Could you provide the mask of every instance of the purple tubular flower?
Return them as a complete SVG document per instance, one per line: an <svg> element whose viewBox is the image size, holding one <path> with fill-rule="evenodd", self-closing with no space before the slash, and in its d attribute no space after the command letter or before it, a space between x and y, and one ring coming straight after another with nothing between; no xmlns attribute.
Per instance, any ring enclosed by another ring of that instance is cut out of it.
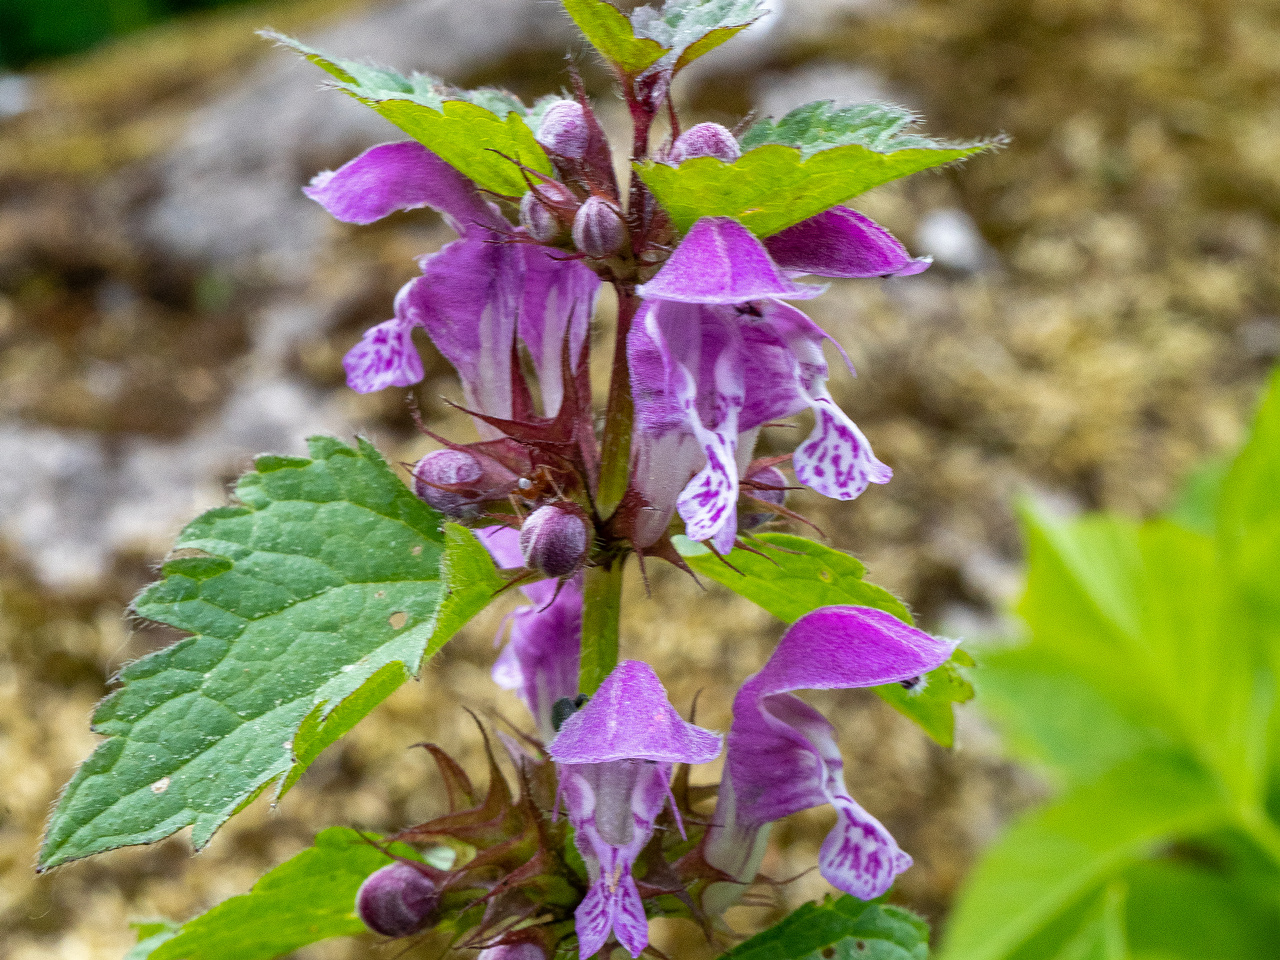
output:
<svg viewBox="0 0 1280 960"><path fill-rule="evenodd" d="M552 719L552 707L561 698L573 698L577 694L584 600L582 576L575 576L559 586L552 580L526 584L521 588L532 603L519 608L509 615L510 633L509 640L494 664L492 677L502 689L516 690L532 716L544 741L550 741L555 735ZM494 527L481 531L481 539L500 567L517 568L523 565L518 531L505 527Z"/></svg>
<svg viewBox="0 0 1280 960"><path fill-rule="evenodd" d="M560 769L560 789L575 836L575 843L588 868L591 887L575 914L581 960L595 956L612 934L636 958L648 944L648 924L632 871L634 862L651 837L656 820L670 794L672 764L709 762L719 754L722 738L683 720L671 705L660 682L648 664L626 660L617 666L589 702L566 720L547 750Z"/></svg>
<svg viewBox="0 0 1280 960"><path fill-rule="evenodd" d="M641 539L660 536L674 508L678 510L691 540L711 540L720 552L731 550L736 536L736 507L738 496L740 418L746 398L745 357L740 327L733 310L686 303L657 301L644 304L634 321L628 345L636 407L636 483L653 510L653 523L643 522ZM668 439L681 434L692 439L690 445ZM669 448L656 457L655 443ZM679 491L673 502L671 491Z"/></svg>
<svg viewBox="0 0 1280 960"><path fill-rule="evenodd" d="M793 455L798 480L826 496L847 501L861 494L870 483L887 483L893 472L875 457L864 435L833 401L825 386L829 371L821 350L828 336L798 309L776 301L729 307L652 300L643 305L629 333L628 348L636 415L633 473L638 490L650 506L637 524L637 544L645 547L659 538L677 508L691 539L711 541L718 551L727 552L735 543L739 472L749 463L758 427L812 408L816 419L814 430Z"/></svg>
<svg viewBox="0 0 1280 960"><path fill-rule="evenodd" d="M506 221L469 180L416 142L376 146L335 171L318 174L306 192L338 219L366 224L397 210L427 206L439 211L459 234L459 239L421 261L423 275L409 282L397 295L394 318L371 329L343 360L349 385L358 392L371 392L393 386L408 386L421 380L425 372L411 338L413 327L422 326L460 375L469 405L490 416L511 416L511 358L517 334L529 347L542 388L544 413L554 415L563 396L561 355L567 340L572 364L577 365L601 282L595 273L580 263L556 259L540 246L513 242L523 232Z"/></svg>
<svg viewBox="0 0 1280 960"><path fill-rule="evenodd" d="M810 299L821 294L826 287L793 283L773 261L765 247L743 225L729 218L709 217L698 220L653 279L636 289L646 299L691 303L730 305L765 299Z"/></svg>
<svg viewBox="0 0 1280 960"><path fill-rule="evenodd" d="M824 877L836 888L865 900L880 896L912 862L884 827L853 800L844 784L843 765L831 725L816 711L791 693L802 689L841 689L867 687L914 678L939 666L951 656L955 642L934 638L877 609L836 605L809 613L791 626L762 670L745 681L735 698L726 765L715 825L707 833L705 852L709 862L747 884L755 875L763 827L771 822L804 809L828 803L836 809L839 818L822 845L818 864Z"/></svg>
<svg viewBox="0 0 1280 960"><path fill-rule="evenodd" d="M361 884L356 897L356 914L371 930L389 937L403 937L418 932L429 922L439 903L440 891L436 883L413 865L402 861L396 861L375 871Z"/></svg>
<svg viewBox="0 0 1280 960"><path fill-rule="evenodd" d="M778 266L795 275L811 274L835 278L864 278L884 276L908 276L921 273L931 265L931 258L912 258L900 242L882 227L863 215L847 207L837 206L767 238L763 243Z"/></svg>

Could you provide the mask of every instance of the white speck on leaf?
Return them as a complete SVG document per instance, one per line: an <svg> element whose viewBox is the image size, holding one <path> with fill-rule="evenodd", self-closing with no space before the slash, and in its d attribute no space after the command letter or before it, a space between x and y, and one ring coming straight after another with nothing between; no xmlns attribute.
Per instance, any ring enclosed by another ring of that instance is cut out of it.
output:
<svg viewBox="0 0 1280 960"><path fill-rule="evenodd" d="M170 777L166 776L155 782L150 787L150 789L153 793L158 795L164 793L168 788L171 781Z"/></svg>

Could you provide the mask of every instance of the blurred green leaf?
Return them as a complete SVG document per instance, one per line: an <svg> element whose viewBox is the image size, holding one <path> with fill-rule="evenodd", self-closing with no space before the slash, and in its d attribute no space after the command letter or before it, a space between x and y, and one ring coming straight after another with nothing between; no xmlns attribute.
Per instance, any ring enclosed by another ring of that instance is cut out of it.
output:
<svg viewBox="0 0 1280 960"><path fill-rule="evenodd" d="M1150 751L1126 760L1091 783L1079 785L1046 809L1035 812L1017 824L985 855L966 884L953 911L944 942L944 960L995 960L1015 956L1015 951L1074 904L1095 893L1111 878L1170 838L1204 830L1231 819L1234 811L1227 795L1194 759L1179 753Z"/></svg>
<svg viewBox="0 0 1280 960"><path fill-rule="evenodd" d="M330 56L282 34L264 30L262 35L292 49L336 78L334 86L367 105L486 190L505 196L520 197L528 190L519 165L553 176L553 165L524 120L533 112L541 113L551 101L540 101L531 112L516 97L499 90L459 91L428 75L414 74L408 78L390 70Z"/></svg>
<svg viewBox="0 0 1280 960"><path fill-rule="evenodd" d="M625 73L637 74L656 63L666 52L662 45L651 39L637 37L628 18L606 0L562 0L566 11L588 40L606 60L616 65Z"/></svg>
<svg viewBox="0 0 1280 960"><path fill-rule="evenodd" d="M815 609L831 605L855 605L884 610L909 624L913 622L907 609L885 589L863 581L865 567L853 556L802 537L768 532L755 538L763 555L739 548L722 561L704 547L681 537L675 540L682 556L694 571L725 586L789 624ZM909 692L898 683L873 688L880 697L921 726L933 738L946 747L954 742L954 705L972 699L973 689L956 668L971 663L966 654L959 650L950 661L926 675L922 684Z"/></svg>
<svg viewBox="0 0 1280 960"><path fill-rule="evenodd" d="M928 955L928 925L918 917L898 907L860 901L850 896L843 896L837 899L828 898L822 903L807 903L776 925L756 935L723 955L721 960L924 960Z"/></svg>
<svg viewBox="0 0 1280 960"><path fill-rule="evenodd" d="M586 37L605 59L629 75L639 74L660 61L678 71L688 64L726 41L767 12L761 0L668 0L660 10L640 5L628 18L605 0L562 0L566 11Z"/></svg>
<svg viewBox="0 0 1280 960"><path fill-rule="evenodd" d="M930 139L911 130L918 118L908 109L880 103L869 103L839 107L832 101L817 101L795 108L778 121L768 118L760 119L741 137L740 145L745 152L770 143L798 148L805 160L822 151L841 146L860 145L882 154L904 149L943 150L975 145L949 144Z"/></svg>
<svg viewBox="0 0 1280 960"><path fill-rule="evenodd" d="M482 546L462 527L441 531L442 516L414 496L367 441L353 449L332 438L311 439L311 458L262 457L236 488L242 506L211 509L184 529L176 545L182 556L166 563L163 577L134 602L138 615L193 634L124 668L122 685L97 707L94 729L108 737L76 773L53 814L41 853L42 868L129 844L150 843L192 825L194 845L202 848L220 825L274 780L291 784L312 759L418 669L504 584Z"/></svg>

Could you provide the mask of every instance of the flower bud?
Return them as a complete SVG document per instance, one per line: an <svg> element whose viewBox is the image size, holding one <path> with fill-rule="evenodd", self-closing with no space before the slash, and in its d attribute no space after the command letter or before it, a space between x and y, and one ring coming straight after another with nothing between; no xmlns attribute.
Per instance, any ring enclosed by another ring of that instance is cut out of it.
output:
<svg viewBox="0 0 1280 960"><path fill-rule="evenodd" d="M479 460L471 454L460 450L446 449L433 452L422 458L413 469L414 491L418 497L448 517L456 519L474 514L477 508L473 498L460 490L450 488L475 486L484 477L484 470Z"/></svg>
<svg viewBox="0 0 1280 960"><path fill-rule="evenodd" d="M546 960L548 954L539 946L531 941L512 944L505 944L486 948L479 953L475 960Z"/></svg>
<svg viewBox="0 0 1280 960"><path fill-rule="evenodd" d="M581 160L585 154L588 146L589 130L582 105L574 101L561 101L551 106L544 115L535 138L549 152L564 159Z"/></svg>
<svg viewBox="0 0 1280 960"><path fill-rule="evenodd" d="M576 214L572 230L573 241L578 250L592 258L603 258L611 256L621 248L626 236L626 228L617 209L606 200L600 197L592 196L585 201Z"/></svg>
<svg viewBox="0 0 1280 960"><path fill-rule="evenodd" d="M525 194L520 203L520 223L527 231L530 237L540 243L549 244L560 238L564 231L562 225L554 214L532 191Z"/></svg>
<svg viewBox="0 0 1280 960"><path fill-rule="evenodd" d="M711 156L728 163L735 161L741 156L741 148L731 132L719 123L703 122L690 128L680 135L673 145L667 158L670 163L677 164L693 158Z"/></svg>
<svg viewBox="0 0 1280 960"><path fill-rule="evenodd" d="M593 535L590 523L584 511L578 505L563 502L544 505L529 515L522 525L519 538L519 548L527 566L550 577L566 577L576 572L587 558Z"/></svg>
<svg viewBox="0 0 1280 960"><path fill-rule="evenodd" d="M750 482L761 486L748 488L754 500L781 507L785 504L787 481L785 475L775 467L765 467L752 474L746 479ZM740 526L745 529L753 529L773 519L774 515L766 512L754 512L743 514L740 518Z"/></svg>
<svg viewBox="0 0 1280 960"><path fill-rule="evenodd" d="M440 891L434 881L409 863L396 861L374 872L361 885L356 896L356 914L371 930L389 937L404 937L423 929L431 920L440 899Z"/></svg>

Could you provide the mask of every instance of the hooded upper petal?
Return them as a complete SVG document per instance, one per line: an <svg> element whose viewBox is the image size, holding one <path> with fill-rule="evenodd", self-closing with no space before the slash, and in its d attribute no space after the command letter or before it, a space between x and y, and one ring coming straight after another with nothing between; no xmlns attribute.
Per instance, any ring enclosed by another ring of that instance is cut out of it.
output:
<svg viewBox="0 0 1280 960"><path fill-rule="evenodd" d="M371 148L335 171L323 171L315 176L303 193L319 203L334 217L345 222L367 224L400 210L429 207L440 212L457 232L462 233L473 223L495 228L501 228L506 222L480 194L472 181L416 141L383 144Z"/></svg>
<svg viewBox="0 0 1280 960"><path fill-rule="evenodd" d="M843 781L843 765L830 724L817 711L791 694L799 689L836 689L875 686L921 675L945 662L955 647L953 642L932 637L877 609L848 606L825 607L801 618L786 633L763 669L744 683L733 703L734 720L728 738L727 772L732 784L732 822L708 833L708 851L728 838L741 838L743 832L815 805L831 803L839 813L837 823L824 843L820 863L823 874L835 887L865 899L880 895L911 862L886 830L850 797Z"/></svg>
<svg viewBox="0 0 1280 960"><path fill-rule="evenodd" d="M795 283L784 274L758 239L745 227L731 218L709 217L698 220L654 278L636 289L644 298L689 303L732 305L765 299L809 299L822 293L825 287Z"/></svg>
<svg viewBox="0 0 1280 960"><path fill-rule="evenodd" d="M617 666L583 708L568 718L547 749L553 760L566 764L600 763L628 759L676 763L707 763L719 754L722 738L684 720L669 702L665 689L650 666L640 661L623 661Z"/></svg>
<svg viewBox="0 0 1280 960"><path fill-rule="evenodd" d="M887 276L907 276L920 273L932 263L931 258L912 258L903 245L885 229L860 213L847 207L837 206L767 238L763 243L779 267L790 272L836 278L861 278Z"/></svg>

